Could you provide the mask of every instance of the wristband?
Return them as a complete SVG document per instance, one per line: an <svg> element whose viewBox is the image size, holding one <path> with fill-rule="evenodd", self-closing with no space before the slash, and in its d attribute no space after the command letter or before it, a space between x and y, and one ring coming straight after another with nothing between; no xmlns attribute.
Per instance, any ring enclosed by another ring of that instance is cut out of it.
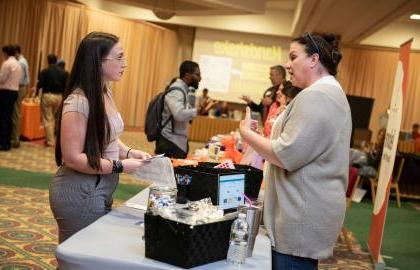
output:
<svg viewBox="0 0 420 270"><path fill-rule="evenodd" d="M121 160L113 160L112 163L113 164L112 173L122 173L124 168L122 164Z"/></svg>
<svg viewBox="0 0 420 270"><path fill-rule="evenodd" d="M129 148L126 155L127 160L129 157L129 153L132 149L133 148Z"/></svg>

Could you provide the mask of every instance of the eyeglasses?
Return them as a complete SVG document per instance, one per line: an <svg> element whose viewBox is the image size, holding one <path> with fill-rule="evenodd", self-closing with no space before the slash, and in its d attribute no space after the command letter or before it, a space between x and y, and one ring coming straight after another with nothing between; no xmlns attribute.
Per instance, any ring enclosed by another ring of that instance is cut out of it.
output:
<svg viewBox="0 0 420 270"><path fill-rule="evenodd" d="M305 39L308 38L309 38L309 39L314 46L316 50L316 51L320 56L320 50L317 44L313 38L310 33L306 32L303 36Z"/></svg>

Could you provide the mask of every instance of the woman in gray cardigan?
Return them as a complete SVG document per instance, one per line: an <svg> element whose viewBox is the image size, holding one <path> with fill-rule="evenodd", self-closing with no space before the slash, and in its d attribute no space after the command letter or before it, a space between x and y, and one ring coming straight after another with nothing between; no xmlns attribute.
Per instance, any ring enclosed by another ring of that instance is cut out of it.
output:
<svg viewBox="0 0 420 270"><path fill-rule="evenodd" d="M351 114L345 93L336 79L337 66L341 59L341 53L338 51L335 36L331 35L306 34L291 41L289 53L289 60L286 66L293 85L303 89L287 107L285 113L274 122L271 139L264 138L250 129L250 112L248 107L245 119L241 122L240 131L243 139L269 162L264 176L266 180L264 206L264 222L272 242L272 255L273 269L318 269L318 259L330 257L344 219L346 206L345 199L348 177L348 165L351 128Z"/></svg>

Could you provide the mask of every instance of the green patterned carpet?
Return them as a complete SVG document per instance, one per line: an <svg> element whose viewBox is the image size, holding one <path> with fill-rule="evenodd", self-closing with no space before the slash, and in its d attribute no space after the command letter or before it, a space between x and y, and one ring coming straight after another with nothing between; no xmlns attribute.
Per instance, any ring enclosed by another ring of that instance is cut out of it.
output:
<svg viewBox="0 0 420 270"><path fill-rule="evenodd" d="M57 265L54 255L57 241L57 230L55 221L49 209L48 196L48 191L26 188L16 188L4 186L0 186L0 269L55 269Z"/></svg>

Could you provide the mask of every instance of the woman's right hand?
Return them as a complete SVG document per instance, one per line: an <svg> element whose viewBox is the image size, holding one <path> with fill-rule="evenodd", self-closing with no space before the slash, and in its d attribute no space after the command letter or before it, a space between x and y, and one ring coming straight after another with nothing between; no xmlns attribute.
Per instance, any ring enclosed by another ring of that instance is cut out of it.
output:
<svg viewBox="0 0 420 270"><path fill-rule="evenodd" d="M249 107L247 106L244 120L241 120L240 122L240 126L239 130L242 136L244 136L244 132L245 133L249 130L251 130L251 111Z"/></svg>
<svg viewBox="0 0 420 270"><path fill-rule="evenodd" d="M124 173L132 173L139 168L145 164L141 159L130 158L122 160L122 164L124 169L123 170Z"/></svg>

